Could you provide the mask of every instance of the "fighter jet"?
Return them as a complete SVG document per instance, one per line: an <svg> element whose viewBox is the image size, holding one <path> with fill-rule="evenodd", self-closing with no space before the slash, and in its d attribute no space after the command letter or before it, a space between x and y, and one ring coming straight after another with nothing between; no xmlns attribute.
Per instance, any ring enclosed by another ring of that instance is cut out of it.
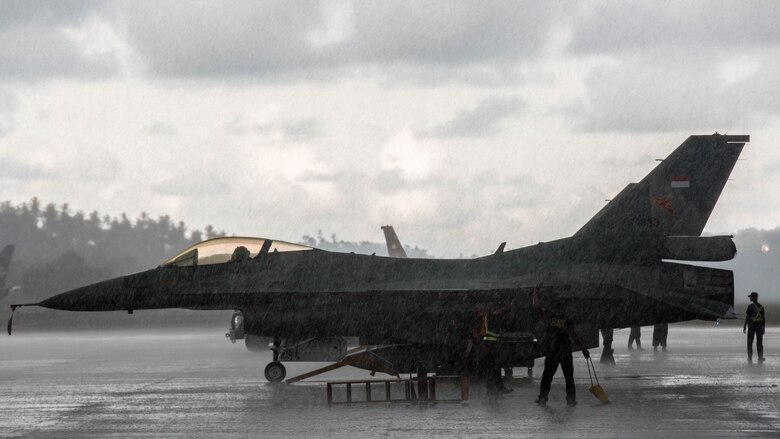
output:
<svg viewBox="0 0 780 439"><path fill-rule="evenodd" d="M16 286L12 287L5 287L5 280L7 276L12 258L15 247L11 244L7 244L0 253L0 300L4 299L12 289L18 288Z"/></svg>
<svg viewBox="0 0 780 439"><path fill-rule="evenodd" d="M546 353L542 343L544 315L540 310L553 309L567 317L588 349L598 345L598 328L618 328L703 319L733 318L734 279L731 271L684 264L673 260L716 261L732 259L737 250L730 236L700 236L749 135L692 135L638 183L630 183L573 236L507 251L502 246L494 254L473 259L434 259L398 258L328 252L302 245L262 238L225 237L205 241L179 252L156 268L61 293L38 303L11 306L37 306L70 311L128 311L169 308L241 310L246 334L272 338L273 361L264 370L269 381L281 381L287 372L281 362L302 358L340 359L360 368L391 373L436 371L472 374L469 345L489 327L492 332L534 334L523 342L498 343L503 365L524 365ZM285 340L330 340L332 344L285 346ZM363 349L358 352L347 351L343 337L358 337Z"/></svg>

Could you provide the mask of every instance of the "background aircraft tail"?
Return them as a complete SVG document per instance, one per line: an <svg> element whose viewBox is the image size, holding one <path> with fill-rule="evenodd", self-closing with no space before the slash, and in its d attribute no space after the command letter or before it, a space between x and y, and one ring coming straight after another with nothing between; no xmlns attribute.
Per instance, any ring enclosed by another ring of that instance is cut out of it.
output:
<svg viewBox="0 0 780 439"><path fill-rule="evenodd" d="M5 285L5 281L10 265L15 247L11 244L7 244L0 253L0 288L3 288Z"/></svg>
<svg viewBox="0 0 780 439"><path fill-rule="evenodd" d="M391 225L381 227L384 233L386 241L389 256L392 257L403 258L407 258L407 255L394 230Z"/></svg>
<svg viewBox="0 0 780 439"><path fill-rule="evenodd" d="M573 236L595 239L612 247L652 248L663 253L663 248L668 247L669 237L699 237L746 142L750 140L748 135L716 135L691 136L665 159L639 183L630 183Z"/></svg>

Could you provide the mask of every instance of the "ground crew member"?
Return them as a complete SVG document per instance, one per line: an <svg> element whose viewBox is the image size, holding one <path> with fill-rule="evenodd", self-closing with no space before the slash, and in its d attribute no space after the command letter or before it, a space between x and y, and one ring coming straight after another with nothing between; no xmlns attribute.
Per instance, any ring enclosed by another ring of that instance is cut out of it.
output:
<svg viewBox="0 0 780 439"><path fill-rule="evenodd" d="M745 321L743 327L743 333L747 333L747 343L748 361L752 364L752 356L753 352L752 347L754 336L756 340L756 346L759 362L764 362L763 349L763 337L765 330L765 311L762 305L757 302L758 293L754 291L748 296L752 303L747 307Z"/></svg>
<svg viewBox="0 0 780 439"><path fill-rule="evenodd" d="M545 360L545 366L540 386L540 393L535 403L546 406L553 376L560 365L563 372L566 384L566 395L567 405L576 406L576 392L573 375L573 365L571 341L573 337L586 359L590 357L588 350L583 347L579 338L567 320L559 317L552 317L548 322L546 343L547 353Z"/></svg>
<svg viewBox="0 0 780 439"><path fill-rule="evenodd" d="M668 324L664 323L654 325L653 335L653 339L652 343L653 345L654 351L657 351L659 344L662 348L662 351L666 351L667 344L668 328Z"/></svg>
<svg viewBox="0 0 780 439"><path fill-rule="evenodd" d="M480 323L472 332L472 344L477 347L477 353L478 375L485 376L486 389L489 394L504 394L511 393L513 389L507 388L501 375L501 368L498 343L502 340L500 333L491 331L488 327L488 315L485 311L480 314Z"/></svg>
<svg viewBox="0 0 780 439"><path fill-rule="evenodd" d="M614 330L611 328L605 328L600 330L603 340L603 345L602 354L600 359L600 363L605 364L610 364L614 365L615 363L613 354L614 350L612 347Z"/></svg>
<svg viewBox="0 0 780 439"><path fill-rule="evenodd" d="M639 326L631 327L628 342L628 349L631 350L633 349L632 345L635 340L637 349L638 350L642 350L641 345L640 339L641 335L641 330Z"/></svg>

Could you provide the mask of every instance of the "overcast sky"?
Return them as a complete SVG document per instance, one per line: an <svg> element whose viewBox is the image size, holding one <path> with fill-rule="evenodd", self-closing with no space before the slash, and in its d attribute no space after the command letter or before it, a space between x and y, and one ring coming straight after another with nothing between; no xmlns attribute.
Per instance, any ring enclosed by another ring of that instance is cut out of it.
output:
<svg viewBox="0 0 780 439"><path fill-rule="evenodd" d="M690 134L750 134L753 142L745 149L705 231L730 234L746 227L780 227L780 150L775 147L780 117L780 1L620 2L287 1L273 2L90 2L57 0L49 2L0 1L0 199L17 204L37 196L45 202L69 203L74 210L171 216L199 229L210 223L231 233L296 241L320 229L348 240L382 241L380 225L393 224L404 243L419 245L438 257L490 253L504 240L512 248L571 235L627 183L639 180Z"/></svg>

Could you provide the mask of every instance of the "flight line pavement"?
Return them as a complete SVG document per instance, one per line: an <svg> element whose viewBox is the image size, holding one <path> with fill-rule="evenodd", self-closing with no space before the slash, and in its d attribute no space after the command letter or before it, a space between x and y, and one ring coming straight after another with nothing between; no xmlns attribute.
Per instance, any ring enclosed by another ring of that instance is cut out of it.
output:
<svg viewBox="0 0 780 439"><path fill-rule="evenodd" d="M447 438L474 437L780 437L780 327L769 327L765 336L766 363L748 366L741 323L718 326L669 326L669 353L654 353L650 344L652 328L643 328L645 351L628 351L625 345L629 330L615 331L615 366L596 365L601 383L613 402L603 406L587 391L588 375L582 355L574 354L579 406L566 407L561 372L556 375L547 408L534 404L543 362L537 361L532 382L518 385L513 393L501 398L487 397L481 388L473 385L469 402L456 404L356 404L327 407L324 384L325 380L371 379L367 372L351 368L340 369L297 385L269 384L262 377L271 353L251 353L241 344L229 344L220 331L199 329L191 331L147 330L112 332L15 333L12 337L0 337L0 437L72 438L195 437L241 438L246 437L436 437ZM319 367L324 363L287 363L288 377ZM525 375L525 369L514 369L517 376ZM601 348L591 350L597 361Z"/></svg>

